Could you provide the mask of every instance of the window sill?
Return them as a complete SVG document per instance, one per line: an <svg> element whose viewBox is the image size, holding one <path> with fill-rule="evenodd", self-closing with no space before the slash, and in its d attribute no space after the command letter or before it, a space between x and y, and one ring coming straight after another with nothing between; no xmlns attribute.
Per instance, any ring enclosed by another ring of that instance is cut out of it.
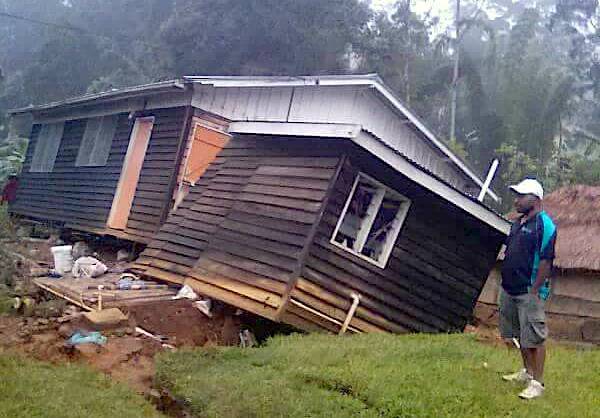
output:
<svg viewBox="0 0 600 418"><path fill-rule="evenodd" d="M387 260L384 262L377 261L371 258L353 250L343 245L332 239L329 242L330 244L347 252L361 259L382 269L382 270L386 268Z"/></svg>

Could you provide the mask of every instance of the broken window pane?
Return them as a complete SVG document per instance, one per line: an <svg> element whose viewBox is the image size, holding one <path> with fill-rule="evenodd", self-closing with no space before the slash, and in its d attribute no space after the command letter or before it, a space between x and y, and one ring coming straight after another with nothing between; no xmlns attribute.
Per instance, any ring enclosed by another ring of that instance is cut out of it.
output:
<svg viewBox="0 0 600 418"><path fill-rule="evenodd" d="M335 241L353 250L357 250L357 238L368 212L369 207L375 195L376 189L370 184L363 180L359 180L355 188L343 219L335 238Z"/></svg>
<svg viewBox="0 0 600 418"><path fill-rule="evenodd" d="M393 234L396 220L403 201L393 196L387 191L380 207L374 221L369 231L367 239L361 253L377 261L380 261L385 246Z"/></svg>
<svg viewBox="0 0 600 418"><path fill-rule="evenodd" d="M390 254L411 201L398 193L365 175L359 174L337 225L332 242L347 249L352 252L368 259L381 267L385 265Z"/></svg>

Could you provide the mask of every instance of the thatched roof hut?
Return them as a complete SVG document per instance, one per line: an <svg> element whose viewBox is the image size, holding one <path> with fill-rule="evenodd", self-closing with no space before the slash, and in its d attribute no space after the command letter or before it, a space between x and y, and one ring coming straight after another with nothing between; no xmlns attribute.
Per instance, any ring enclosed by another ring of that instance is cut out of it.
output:
<svg viewBox="0 0 600 418"><path fill-rule="evenodd" d="M546 307L547 317L551 335L556 338L566 338L571 340L600 343L600 187L578 185L560 188L544 198L544 208L559 227L555 250L556 256L554 264L557 269L552 281L552 294ZM497 306L500 290L500 274L503 254L501 254L496 266L492 271L480 296L475 313L476 317L485 322L497 320Z"/></svg>
<svg viewBox="0 0 600 418"><path fill-rule="evenodd" d="M558 227L555 267L563 269L600 270L600 187L594 186L577 185L561 188L548 195L544 200L544 208L553 219Z"/></svg>

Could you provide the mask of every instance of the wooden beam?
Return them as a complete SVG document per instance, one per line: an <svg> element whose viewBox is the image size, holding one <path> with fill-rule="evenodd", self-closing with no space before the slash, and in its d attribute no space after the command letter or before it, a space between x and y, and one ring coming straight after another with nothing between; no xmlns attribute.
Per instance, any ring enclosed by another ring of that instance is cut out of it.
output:
<svg viewBox="0 0 600 418"><path fill-rule="evenodd" d="M282 296L282 302L277 310L276 317L278 321L280 319L290 301L291 293L300 277L314 239L318 231L321 220L326 210L328 203L333 192L338 178L347 160L347 155L344 154L340 159L333 175L325 192L321 207L310 229L295 267L290 276L291 278L288 282L286 289Z"/></svg>
<svg viewBox="0 0 600 418"><path fill-rule="evenodd" d="M170 176L169 185L161 211L159 226L163 224L167 217L171 208L171 201L173 197L175 188L177 185L177 180L181 165L183 161L186 145L186 141L189 135L192 123L192 119L194 114L194 109L191 105L186 107L184 118L184 124L180 133L177 148L176 160Z"/></svg>

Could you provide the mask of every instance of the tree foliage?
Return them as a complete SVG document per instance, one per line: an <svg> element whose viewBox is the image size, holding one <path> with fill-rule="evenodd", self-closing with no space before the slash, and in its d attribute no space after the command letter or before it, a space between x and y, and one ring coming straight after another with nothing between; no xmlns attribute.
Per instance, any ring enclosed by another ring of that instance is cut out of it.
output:
<svg viewBox="0 0 600 418"><path fill-rule="evenodd" d="M597 153L588 151L600 138L600 107L597 98L600 93L600 13L597 0L524 0L517 2L509 0L462 0L461 39L454 39L452 25L446 27L432 14L416 14L412 0L398 0L390 12L374 11L364 0L145 0L142 8L138 0L0 0L0 12L27 19L0 16L0 139L9 136L3 109L61 99L67 96L156 81L187 74L290 75L365 72L378 72L395 92L443 138L448 136L453 54L460 47L456 140L448 145L482 173L486 171L493 157L503 162L494 186L501 194L507 184L525 176L536 176L552 187L574 182L599 183ZM23 149L23 143L11 138L0 143L0 160L5 162L0 174L18 168L18 159L12 158Z"/></svg>

